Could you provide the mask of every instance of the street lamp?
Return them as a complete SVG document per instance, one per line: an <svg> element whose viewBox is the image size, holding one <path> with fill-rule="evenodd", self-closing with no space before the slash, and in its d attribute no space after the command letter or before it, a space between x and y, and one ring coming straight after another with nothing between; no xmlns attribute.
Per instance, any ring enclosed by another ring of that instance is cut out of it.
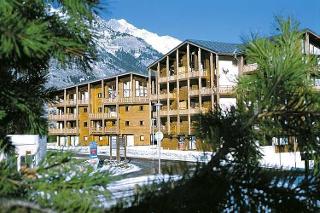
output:
<svg viewBox="0 0 320 213"><path fill-rule="evenodd" d="M156 119L155 118L151 118L151 123L152 127L151 125L152 129L152 145L154 145L154 141L155 139L154 136L155 138L154 129L154 124Z"/></svg>
<svg viewBox="0 0 320 213"><path fill-rule="evenodd" d="M158 148L158 163L159 168L158 169L160 175L161 173L161 144L160 146L161 141L163 138L163 133L161 132L160 121L160 108L162 105L158 100L158 103L155 104L157 113L157 120L158 132L156 133L156 137Z"/></svg>

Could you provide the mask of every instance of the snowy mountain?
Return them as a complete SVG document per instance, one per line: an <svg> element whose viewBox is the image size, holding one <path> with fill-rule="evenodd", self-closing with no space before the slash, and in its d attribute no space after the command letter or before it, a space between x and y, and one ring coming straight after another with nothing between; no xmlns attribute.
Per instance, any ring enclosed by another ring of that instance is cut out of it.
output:
<svg viewBox="0 0 320 213"><path fill-rule="evenodd" d="M93 70L86 72L77 69L76 66L67 69L58 67L56 63L52 62L52 63L48 77L48 86L54 86L60 88L85 81L97 79L125 72L132 71L140 73L146 73L147 67L148 65L179 44L179 40L169 36L161 36L143 29L139 29L134 26L123 19L119 20L112 19L110 20L105 20L97 16L97 21L94 25L92 31L97 37L96 41L98 52L98 60L92 64Z"/></svg>

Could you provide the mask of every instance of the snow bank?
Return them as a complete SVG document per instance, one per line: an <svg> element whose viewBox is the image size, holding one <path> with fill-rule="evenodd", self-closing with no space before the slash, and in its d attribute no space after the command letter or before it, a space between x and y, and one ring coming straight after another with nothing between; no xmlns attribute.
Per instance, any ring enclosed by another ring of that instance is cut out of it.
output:
<svg viewBox="0 0 320 213"><path fill-rule="evenodd" d="M300 152L279 153L275 153L275 146L261 146L260 149L263 155L263 156L260 162L263 167L267 167L287 169L296 168L300 169L304 169L304 160L301 160ZM161 159L168 160L186 161L193 162L207 162L211 159L212 152L190 151L171 150L167 150L161 149ZM157 147L151 146L136 146L134 147L127 147L127 157L136 158L154 159L158 159L158 151ZM81 147L64 147L64 150L68 150L76 152L76 153L89 154L89 147ZM110 155L110 146L98 146L98 155ZM60 150L61 148L54 145L48 145L48 149L53 149ZM313 161L310 161L310 167L314 166L313 165ZM115 151L113 151L113 155L115 155Z"/></svg>

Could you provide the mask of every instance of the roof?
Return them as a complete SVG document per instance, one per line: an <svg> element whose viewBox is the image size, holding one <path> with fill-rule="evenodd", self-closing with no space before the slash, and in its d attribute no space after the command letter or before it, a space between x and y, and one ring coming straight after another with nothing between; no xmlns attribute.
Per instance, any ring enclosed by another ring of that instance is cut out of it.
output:
<svg viewBox="0 0 320 213"><path fill-rule="evenodd" d="M205 48L214 52L218 54L222 54L233 55L241 52L242 45L240 44L230 43L211 41L200 40L190 39L186 40L186 41L197 45L201 47Z"/></svg>
<svg viewBox="0 0 320 213"><path fill-rule="evenodd" d="M158 62L162 60L167 56L174 52L174 51L182 46L187 43L189 43L219 55L233 55L238 54L236 55L242 54L242 49L243 45L241 44L212 41L199 40L193 39L187 39L174 48L169 52L161 57L157 60L150 64L148 67L149 68L153 66Z"/></svg>
<svg viewBox="0 0 320 213"><path fill-rule="evenodd" d="M65 89L69 89L78 86L80 86L91 83L95 83L102 80L106 80L131 74L140 76L141 77L148 77L147 73L145 70L143 73L135 71L127 71L129 72L125 72L119 73L105 77L104 77L97 79L85 81L81 82L77 84L72 85L60 88L55 89L55 91L60 91Z"/></svg>

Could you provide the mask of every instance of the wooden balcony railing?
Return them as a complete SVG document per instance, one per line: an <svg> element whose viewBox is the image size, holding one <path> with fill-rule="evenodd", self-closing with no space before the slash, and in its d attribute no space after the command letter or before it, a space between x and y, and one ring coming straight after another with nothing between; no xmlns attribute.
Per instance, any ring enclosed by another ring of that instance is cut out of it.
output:
<svg viewBox="0 0 320 213"><path fill-rule="evenodd" d="M234 91L234 86L225 86L221 85L218 90L218 91L220 94L229 95L233 93Z"/></svg>
<svg viewBox="0 0 320 213"><path fill-rule="evenodd" d="M124 98L119 98L119 103L148 103L149 101L149 97L122 97Z"/></svg>
<svg viewBox="0 0 320 213"><path fill-rule="evenodd" d="M81 105L87 105L89 102L89 100L85 100L84 98L84 100L80 99L79 101L78 99L78 104Z"/></svg>
<svg viewBox="0 0 320 213"><path fill-rule="evenodd" d="M212 94L212 90L213 89L204 87L202 88L201 89L201 95L208 95Z"/></svg>
<svg viewBox="0 0 320 213"><path fill-rule="evenodd" d="M200 109L201 108L190 108L190 114L199 114L201 112Z"/></svg>
<svg viewBox="0 0 320 213"><path fill-rule="evenodd" d="M61 128L63 129L55 128L49 128L49 134L56 134L54 135L61 134L77 134L77 128Z"/></svg>
<svg viewBox="0 0 320 213"><path fill-rule="evenodd" d="M114 98L104 98L103 103L106 104L116 104L118 102L118 98L116 97Z"/></svg>
<svg viewBox="0 0 320 213"><path fill-rule="evenodd" d="M103 128L101 127L91 127L90 130L90 134L102 134L103 132Z"/></svg>
<svg viewBox="0 0 320 213"><path fill-rule="evenodd" d="M52 115L52 114L48 116L49 120L76 120L77 118L77 114L66 114Z"/></svg>
<svg viewBox="0 0 320 213"><path fill-rule="evenodd" d="M69 99L71 100L67 100L65 101L67 106L73 105L77 105L76 104L77 101L74 99Z"/></svg>
<svg viewBox="0 0 320 213"><path fill-rule="evenodd" d="M248 64L243 66L243 73L248 73L253 72L257 70L258 66L255 62L254 64Z"/></svg>
<svg viewBox="0 0 320 213"><path fill-rule="evenodd" d="M194 90L189 90L189 95L192 96L198 96L199 94L199 90L198 90L192 89Z"/></svg>
<svg viewBox="0 0 320 213"><path fill-rule="evenodd" d="M116 112L111 112L107 113L91 113L89 114L89 118L94 120L95 119L116 119L118 117L118 113Z"/></svg>
<svg viewBox="0 0 320 213"><path fill-rule="evenodd" d="M117 127L115 126L111 126L113 127L105 127L105 133L117 133Z"/></svg>

